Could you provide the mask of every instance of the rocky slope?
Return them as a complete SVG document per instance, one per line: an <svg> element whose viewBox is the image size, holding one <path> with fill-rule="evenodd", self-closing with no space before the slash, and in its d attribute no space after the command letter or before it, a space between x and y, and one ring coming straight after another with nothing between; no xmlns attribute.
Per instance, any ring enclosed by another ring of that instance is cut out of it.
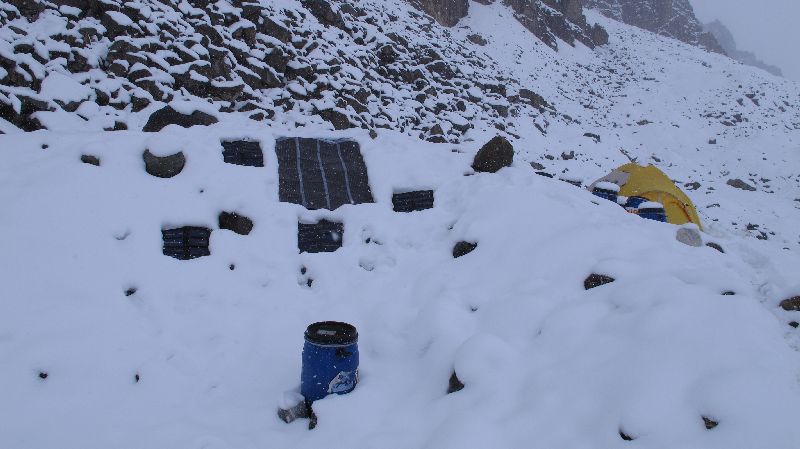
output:
<svg viewBox="0 0 800 449"><path fill-rule="evenodd" d="M731 32L722 22L717 20L704 25L705 31L712 34L723 49L726 54L736 60L745 64L760 68L776 76L783 76L780 68L776 66L764 63L753 52L745 51L739 49Z"/></svg>
<svg viewBox="0 0 800 449"><path fill-rule="evenodd" d="M214 103L221 112L242 112L256 120L270 120L284 123L329 122L336 130L356 126L367 129L393 128L439 142L457 141L472 126L503 127L510 110L532 117L555 113L543 97L518 85L512 75L475 51L481 47L452 38L448 29L439 26L428 16L384 2L330 3L324 0L211 2L204 0L177 3L148 0L134 1L106 0L96 1L11 1L0 10L0 116L27 131L44 127L41 111L70 115L110 130L140 126L129 119L150 106L180 98L199 98ZM591 47L608 40L601 27L588 24L578 2L555 3L547 2L509 1L519 21L554 49L559 39L573 45L577 40ZM415 2L443 24L452 25L467 11L465 2Z"/></svg>
<svg viewBox="0 0 800 449"><path fill-rule="evenodd" d="M723 49L711 34L704 31L702 25L695 15L689 0L586 0L585 3L587 7L596 9L609 18L669 37L716 52L722 53Z"/></svg>

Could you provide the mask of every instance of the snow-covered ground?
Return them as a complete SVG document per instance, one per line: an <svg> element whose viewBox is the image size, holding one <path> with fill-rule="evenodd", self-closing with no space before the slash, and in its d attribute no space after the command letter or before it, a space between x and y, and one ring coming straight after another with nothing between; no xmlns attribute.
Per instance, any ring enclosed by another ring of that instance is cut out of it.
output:
<svg viewBox="0 0 800 449"><path fill-rule="evenodd" d="M0 297L0 448L403 448L746 448L795 449L800 441L800 332L787 324L800 316L777 307L780 300L799 294L800 146L798 86L715 55L589 14L610 31L611 44L593 51L561 45L558 53L532 38L502 6L472 3L471 14L452 34L482 33L490 44L472 49L554 104L559 115L536 118L547 134L539 132L527 114L507 118L517 152L514 165L495 174L471 173L472 156L499 130L476 125L460 144L433 144L386 129L372 140L366 130L334 132L312 121L300 129L222 114L218 125L158 132L64 130L20 133L0 122ZM331 213L279 202L276 137L352 137L360 142L376 203L344 206ZM680 183L700 182L699 190L687 189L705 224L704 242L718 242L726 252L678 243L675 226L642 220L567 183L536 175L529 162L541 163L551 174L590 181L628 160L621 150L643 162L655 163ZM319 426L310 432L304 420L286 425L275 414L285 391L298 387L304 326L319 320L344 320L359 327L361 356L360 383L354 392L315 403ZM184 225L212 227L211 256L184 262L162 255L161 228ZM343 248L328 254L297 254L297 222L326 217L343 221ZM266 161L263 169L224 164L220 140L242 137L260 140ZM183 151L188 161L181 174L167 180L147 175L142 158L145 148L158 155ZM392 212L391 193L417 188L435 189L435 208L407 214ZM221 211L235 211L254 219L254 229L247 237L216 228ZM393 1L382 6L398 15L385 31L408 25L408 7ZM591 273L610 275L617 281L586 291L582 282ZM478 242L476 251L454 260L451 254L455 242ZM453 369L466 386L461 392L445 394ZM725 182L736 177L754 185L757 191L736 190ZM757 240L746 224L758 224L769 240ZM82 154L98 156L100 167L80 162ZM721 123L740 111L742 120L729 127ZM704 417L720 424L706 431ZM368 9L384 2L362 1Z"/></svg>
<svg viewBox="0 0 800 449"><path fill-rule="evenodd" d="M319 130L266 129L260 124L232 121L206 128L168 129L157 134L134 132L83 134L44 132L3 136L0 240L3 281L0 285L0 397L0 446L19 448L80 447L436 447L623 447L620 428L640 447L794 447L800 436L795 422L800 415L798 336L776 304L796 287L796 256L775 267L773 255L756 241L732 235L715 239L727 252L686 246L675 240L676 226L642 220L569 184L537 175L524 160L495 174L466 175L478 143L460 146L427 143L388 132L373 140L363 131L335 135L356 137L362 146L376 203L344 206L334 212L312 211L278 201L275 137L331 135ZM355 392L315 403L320 425L310 432L302 422L286 425L274 414L283 392L298 386L303 329L308 323L328 318L355 323L361 335L361 380ZM256 225L248 237L217 229L212 232L211 256L183 262L161 255L161 228L178 225L215 226L218 213L233 210L252 218ZM345 222L344 248L330 254L297 254L296 222L322 217L334 217ZM260 140L266 157L264 169L222 163L220 139L245 136ZM182 150L188 159L183 172L172 179L157 179L145 173L141 156L145 148L161 154ZM419 187L435 189L435 209L406 214L391 211L392 192ZM584 292L583 281L592 271L617 278L614 283ZM479 242L476 251L454 260L450 249L459 240ZM467 388L446 396L447 381L454 368ZM79 161L82 153L100 157L99 168ZM704 430L703 415L721 423L711 431Z"/></svg>

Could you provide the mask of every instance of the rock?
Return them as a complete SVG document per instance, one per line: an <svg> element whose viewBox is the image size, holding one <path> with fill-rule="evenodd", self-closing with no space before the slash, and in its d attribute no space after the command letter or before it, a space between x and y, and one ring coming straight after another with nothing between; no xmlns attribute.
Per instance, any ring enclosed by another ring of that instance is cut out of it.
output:
<svg viewBox="0 0 800 449"><path fill-rule="evenodd" d="M137 288L133 287L129 287L124 293L126 297L132 296L133 295L137 292Z"/></svg>
<svg viewBox="0 0 800 449"><path fill-rule="evenodd" d="M84 154L80 156L80 160L84 163L96 166L100 166L100 160L96 156Z"/></svg>
<svg viewBox="0 0 800 449"><path fill-rule="evenodd" d="M740 179L730 179L727 181L727 185L739 189L749 191L756 191L756 188L745 182Z"/></svg>
<svg viewBox="0 0 800 449"><path fill-rule="evenodd" d="M716 145L717 143L717 139L710 139L708 142L709 145Z"/></svg>
<svg viewBox="0 0 800 449"><path fill-rule="evenodd" d="M456 25L460 19L464 17L468 14L469 4L469 0L420 0L417 4L423 11L432 17L440 24L447 27L452 27Z"/></svg>
<svg viewBox="0 0 800 449"><path fill-rule="evenodd" d="M708 431L718 426L719 424L718 422L708 417L703 416L702 418L704 422L705 427Z"/></svg>
<svg viewBox="0 0 800 449"><path fill-rule="evenodd" d="M145 150L143 157L147 173L153 176L161 178L170 178L175 176L181 172L185 165L186 160L184 154L180 152L167 156L161 157L153 155L149 150Z"/></svg>
<svg viewBox="0 0 800 449"><path fill-rule="evenodd" d="M733 291L729 290L721 293L721 295L726 296L733 296L737 294Z"/></svg>
<svg viewBox="0 0 800 449"><path fill-rule="evenodd" d="M561 157L562 160L571 160L575 158L575 152L573 151L569 151L571 152L562 152Z"/></svg>
<svg viewBox="0 0 800 449"><path fill-rule="evenodd" d="M525 88L519 89L519 94L520 98L527 100L530 104L540 112L544 112L546 108L547 109L551 109L552 107L542 96L535 92Z"/></svg>
<svg viewBox="0 0 800 449"><path fill-rule="evenodd" d="M686 188L689 190L696 190L700 188L701 186L702 185L698 182L693 182L689 183L685 183L684 186Z"/></svg>
<svg viewBox="0 0 800 449"><path fill-rule="evenodd" d="M342 130L354 127L353 126L348 117L343 113L333 109L326 109L317 113L323 120L327 121L333 125L335 130Z"/></svg>
<svg viewBox="0 0 800 449"><path fill-rule="evenodd" d="M229 230L241 235L248 235L251 231L253 227L253 223L251 219L245 216L229 212L222 212L219 216L219 228Z"/></svg>
<svg viewBox="0 0 800 449"><path fill-rule="evenodd" d="M379 48L377 52L378 59L382 64L386 65L394 63L397 59L399 55L398 54L392 45L386 44Z"/></svg>
<svg viewBox="0 0 800 449"><path fill-rule="evenodd" d="M676 240L687 245L695 247L699 247L703 246L703 242L699 230L692 228L684 227L677 230L676 235Z"/></svg>
<svg viewBox="0 0 800 449"><path fill-rule="evenodd" d="M453 371L448 384L447 395L456 392L461 391L465 386L460 380L457 375L455 371Z"/></svg>
<svg viewBox="0 0 800 449"><path fill-rule="evenodd" d="M504 167L508 167L513 163L514 149L512 145L508 140L501 136L496 136L487 143L479 150L474 159L472 167L476 172L483 172L494 173Z"/></svg>
<svg viewBox="0 0 800 449"><path fill-rule="evenodd" d="M468 254L476 249L479 244L465 241L459 241L454 247L452 252L453 258L458 258L467 254Z"/></svg>
<svg viewBox="0 0 800 449"><path fill-rule="evenodd" d="M780 307L787 311L800 311L800 296L796 296L791 298L783 300L780 304Z"/></svg>
<svg viewBox="0 0 800 449"><path fill-rule="evenodd" d="M796 321L792 321L788 323L789 325L790 326L794 328L798 328L799 325L800 327L800 323L799 323Z"/></svg>
<svg viewBox="0 0 800 449"><path fill-rule="evenodd" d="M169 125L177 125L186 128L199 125L207 126L218 122L217 118L204 112L196 110L189 115L180 113L170 106L166 106L151 115L143 129L144 132L157 132Z"/></svg>
<svg viewBox="0 0 800 449"><path fill-rule="evenodd" d="M724 254L725 252L723 248L718 244L714 242L709 242L705 244L707 245L706 246L714 249Z"/></svg>
<svg viewBox="0 0 800 449"><path fill-rule="evenodd" d="M467 39L471 42L477 45L484 46L488 44L488 41L479 34L471 34L467 36Z"/></svg>
<svg viewBox="0 0 800 449"><path fill-rule="evenodd" d="M614 278L609 276L600 274L592 273L584 280L584 286L585 290L591 289L607 284L614 282L615 280Z"/></svg>
<svg viewBox="0 0 800 449"><path fill-rule="evenodd" d="M329 2L325 0L301 0L301 4L310 11L312 15L318 19L321 24L328 26L333 26L341 29L346 30L345 24L340 14L336 10L335 12Z"/></svg>
<svg viewBox="0 0 800 449"><path fill-rule="evenodd" d="M598 134L587 132L582 136L591 138L596 142L594 143L599 143L601 140L600 136Z"/></svg>
<svg viewBox="0 0 800 449"><path fill-rule="evenodd" d="M535 162L531 162L530 164L534 170L544 170L545 168L545 166L539 163Z"/></svg>

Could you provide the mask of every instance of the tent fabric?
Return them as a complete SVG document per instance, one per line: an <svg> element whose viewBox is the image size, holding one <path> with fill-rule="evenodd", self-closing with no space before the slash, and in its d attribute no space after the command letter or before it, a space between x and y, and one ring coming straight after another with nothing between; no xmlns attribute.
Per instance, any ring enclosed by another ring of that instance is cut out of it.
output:
<svg viewBox="0 0 800 449"><path fill-rule="evenodd" d="M352 140L332 140L293 137L277 139L276 146L279 168L279 201L299 204L311 210L320 209L334 210L344 204L374 203L369 184L367 169L362 157L358 143Z"/></svg>
<svg viewBox="0 0 800 449"><path fill-rule="evenodd" d="M654 165L642 166L635 163L630 163L622 166L596 181L589 186L590 191L600 182L611 182L620 186L619 196L639 196L663 205L666 213L668 222L674 224L694 223L702 228L701 221L691 200L670 178Z"/></svg>

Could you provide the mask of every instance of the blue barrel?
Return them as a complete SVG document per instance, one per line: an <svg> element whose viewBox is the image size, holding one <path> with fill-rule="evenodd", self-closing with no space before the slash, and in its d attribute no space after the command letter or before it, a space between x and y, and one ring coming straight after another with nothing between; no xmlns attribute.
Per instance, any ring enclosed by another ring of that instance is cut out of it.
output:
<svg viewBox="0 0 800 449"><path fill-rule="evenodd" d="M638 215L643 218L657 221L662 222L667 222L666 212L663 206L659 203L651 202L641 204L638 210Z"/></svg>
<svg viewBox="0 0 800 449"><path fill-rule="evenodd" d="M357 345L358 335L356 328L350 324L339 322L328 321L315 323L309 326L305 332L305 341L302 356L301 385L301 393L309 404L330 394L346 394L354 389L358 381L359 354Z"/></svg>

